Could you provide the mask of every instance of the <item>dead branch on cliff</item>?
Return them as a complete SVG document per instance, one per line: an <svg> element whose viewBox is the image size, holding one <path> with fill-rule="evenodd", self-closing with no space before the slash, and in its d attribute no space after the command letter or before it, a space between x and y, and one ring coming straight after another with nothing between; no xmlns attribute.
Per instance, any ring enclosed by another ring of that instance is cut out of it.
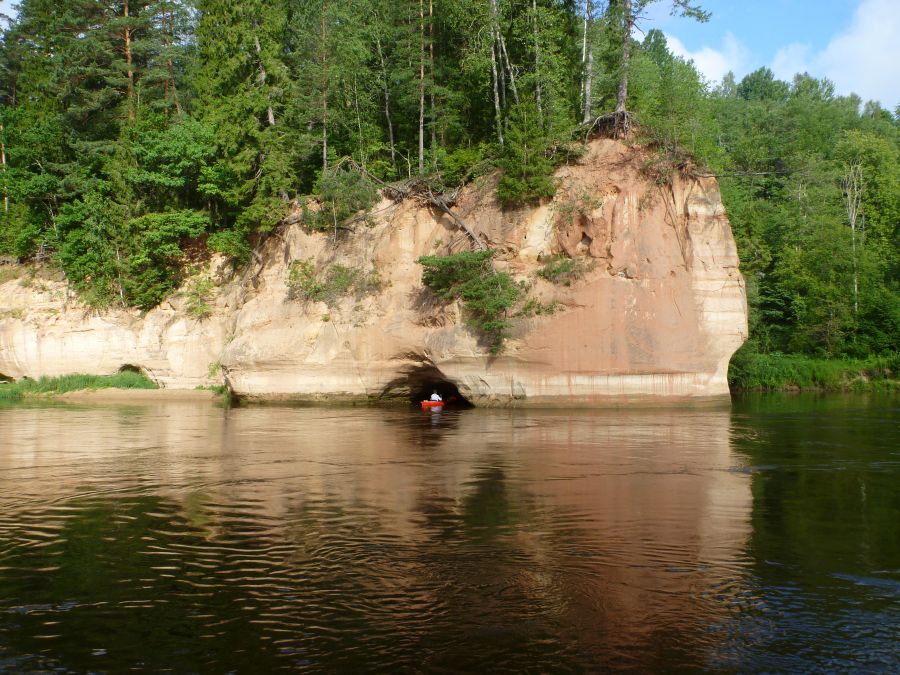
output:
<svg viewBox="0 0 900 675"><path fill-rule="evenodd" d="M352 159L345 159L347 166L365 175L368 179L381 186L384 196L396 202L412 199L428 206L436 208L450 217L454 224L466 233L476 248L483 251L487 249L484 243L460 216L451 209L457 200L461 191L461 186L447 193L441 192L435 193L431 184L421 178L412 178L404 182L392 183L387 183L372 174Z"/></svg>
<svg viewBox="0 0 900 675"><path fill-rule="evenodd" d="M694 174L698 177L711 177L715 178L730 177L770 176L777 176L792 175L794 172L786 170L774 170L772 171L762 171L752 172L748 171L738 172L708 173L700 173Z"/></svg>

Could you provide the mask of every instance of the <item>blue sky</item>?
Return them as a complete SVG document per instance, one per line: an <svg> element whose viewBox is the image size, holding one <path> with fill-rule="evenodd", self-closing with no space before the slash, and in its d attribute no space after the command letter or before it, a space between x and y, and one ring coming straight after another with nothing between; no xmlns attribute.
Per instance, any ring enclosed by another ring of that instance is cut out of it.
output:
<svg viewBox="0 0 900 675"><path fill-rule="evenodd" d="M900 0L700 0L699 4L712 13L712 18L705 24L669 15L670 1L662 0L650 7L642 29L658 28L667 34L671 50L686 58L691 58L709 81L718 81L730 69L738 78L760 67L767 66L780 78L790 80L797 71L832 80L839 94L858 93L864 100L875 99L891 110L900 103Z"/></svg>
<svg viewBox="0 0 900 675"><path fill-rule="evenodd" d="M826 77L833 81L839 94L857 93L865 100L876 99L892 111L900 102L900 0L699 0L699 4L712 13L711 21L703 24L669 15L670 0L661 0L651 6L640 26L643 30L657 28L665 31L673 52L693 60L709 81L716 82L730 69L738 78L760 67L769 66L780 78L790 80L796 72L807 72L816 77ZM9 13L14 0L0 0L0 11Z"/></svg>

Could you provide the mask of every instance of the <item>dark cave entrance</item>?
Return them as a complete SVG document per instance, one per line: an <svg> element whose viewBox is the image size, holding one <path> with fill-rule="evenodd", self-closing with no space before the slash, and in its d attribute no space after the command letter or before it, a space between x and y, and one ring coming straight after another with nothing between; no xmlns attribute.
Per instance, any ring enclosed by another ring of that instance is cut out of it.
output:
<svg viewBox="0 0 900 675"><path fill-rule="evenodd" d="M146 376L144 369L138 366L130 364L124 364L119 368L117 372L122 373L129 372L144 375Z"/></svg>
<svg viewBox="0 0 900 675"><path fill-rule="evenodd" d="M407 371L404 375L391 382L385 390L383 395L398 399L405 398L412 404L418 406L421 401L429 399L433 391L437 391L444 401L450 406L461 408L469 408L474 407L460 392L457 386L450 380L435 366L428 364L423 364Z"/></svg>
<svg viewBox="0 0 900 675"><path fill-rule="evenodd" d="M442 398L444 402L455 407L466 408L474 407L460 392L455 384L445 379L431 379L422 381L416 389L412 390L410 397L411 403L417 405L424 400L428 400L435 390Z"/></svg>

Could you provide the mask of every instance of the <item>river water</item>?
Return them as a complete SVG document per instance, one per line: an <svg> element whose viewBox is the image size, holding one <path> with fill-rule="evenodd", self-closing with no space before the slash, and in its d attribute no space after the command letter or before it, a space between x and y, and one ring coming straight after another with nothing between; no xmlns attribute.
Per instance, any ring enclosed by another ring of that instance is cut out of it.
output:
<svg viewBox="0 0 900 675"><path fill-rule="evenodd" d="M433 672L738 671L743 672L900 671L900 398L768 396L738 400L731 408L585 411L447 410L438 416L411 409L244 407L225 409L206 404L72 405L0 408L0 672L119 672L128 669L186 672Z"/></svg>

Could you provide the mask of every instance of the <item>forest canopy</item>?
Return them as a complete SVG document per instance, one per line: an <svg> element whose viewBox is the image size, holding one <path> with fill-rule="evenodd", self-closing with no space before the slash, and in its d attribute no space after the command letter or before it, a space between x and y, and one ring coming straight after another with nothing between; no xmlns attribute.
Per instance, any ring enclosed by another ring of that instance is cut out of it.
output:
<svg viewBox="0 0 900 675"><path fill-rule="evenodd" d="M802 73L786 83L765 69L711 87L692 64L672 54L662 33L642 23L647 0L77 0L22 0L0 43L0 133L4 206L0 227L0 254L57 265L90 304L152 308L180 284L186 273L185 247L202 245L246 262L252 250L307 195L317 195L343 218L353 214L374 190L363 175L385 182L421 176L437 189L453 187L488 169L502 171L498 196L510 207L552 196L551 172L600 117L635 127L622 129L672 167L687 159L719 178L748 284L752 350L832 356L861 356L897 352L900 318L898 222L900 218L900 111L835 93L832 83ZM662 0L676 13L705 21L706 12L685 0ZM348 161L365 172L347 172Z"/></svg>

